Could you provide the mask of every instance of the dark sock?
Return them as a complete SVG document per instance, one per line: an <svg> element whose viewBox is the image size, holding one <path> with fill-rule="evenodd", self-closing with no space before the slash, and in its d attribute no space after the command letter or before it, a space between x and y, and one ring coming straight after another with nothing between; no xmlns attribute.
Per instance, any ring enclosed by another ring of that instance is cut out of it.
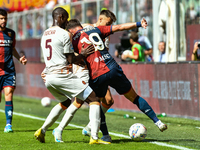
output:
<svg viewBox="0 0 200 150"><path fill-rule="evenodd" d="M12 122L13 108L13 102L11 101L6 101L5 104L5 108L6 122L7 124L11 124Z"/></svg>
<svg viewBox="0 0 200 150"><path fill-rule="evenodd" d="M147 101L142 98L143 97L137 96L133 103L136 104L139 109L144 113L152 120L153 120L154 124L155 123L159 120L156 115L152 108L151 107L147 102Z"/></svg>
<svg viewBox="0 0 200 150"><path fill-rule="evenodd" d="M105 115L100 107L101 120L100 129L103 135L108 135L108 131L105 119Z"/></svg>

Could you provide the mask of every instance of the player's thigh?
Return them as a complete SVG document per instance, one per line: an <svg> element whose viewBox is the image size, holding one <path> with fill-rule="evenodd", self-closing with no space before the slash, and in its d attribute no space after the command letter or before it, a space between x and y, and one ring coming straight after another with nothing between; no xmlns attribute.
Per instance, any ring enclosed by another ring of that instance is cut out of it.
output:
<svg viewBox="0 0 200 150"><path fill-rule="evenodd" d="M129 92L130 91L132 86L130 82L123 72L120 66L116 67L110 71L109 75L111 80L110 79L109 85L113 88L121 95L123 95Z"/></svg>
<svg viewBox="0 0 200 150"><path fill-rule="evenodd" d="M5 87L4 87L5 101L12 101L13 97L14 89L15 88L7 86Z"/></svg>
<svg viewBox="0 0 200 150"><path fill-rule="evenodd" d="M87 97L86 102L90 104L95 104L100 105L99 102L100 104L100 99L98 97L97 98L95 93L93 90L90 95Z"/></svg>
<svg viewBox="0 0 200 150"><path fill-rule="evenodd" d="M75 98L75 100L77 103L82 105L84 102L84 101L78 98Z"/></svg>
<svg viewBox="0 0 200 150"><path fill-rule="evenodd" d="M64 94L59 91L55 86L51 86L51 85L45 82L45 84L50 93L60 102L63 102L68 98L70 97L66 97L68 96Z"/></svg>
<svg viewBox="0 0 200 150"><path fill-rule="evenodd" d="M96 94L97 97L101 97L101 98L105 97L108 87L108 83L109 83L108 79L106 78L106 74L104 74L99 77L93 80L89 80L89 84L90 86Z"/></svg>
<svg viewBox="0 0 200 150"><path fill-rule="evenodd" d="M46 80L45 84L47 88L58 100L62 100L64 96L71 99L75 97L79 94L85 90L88 85L87 83L86 83L76 76L72 74L70 75L48 75L46 76ZM63 99L66 100L66 99L67 98Z"/></svg>
<svg viewBox="0 0 200 150"><path fill-rule="evenodd" d="M2 79L3 83L1 84L3 89L4 89L5 99L5 101L12 101L13 94L15 89L16 83L16 78L15 73L12 73L2 76Z"/></svg>

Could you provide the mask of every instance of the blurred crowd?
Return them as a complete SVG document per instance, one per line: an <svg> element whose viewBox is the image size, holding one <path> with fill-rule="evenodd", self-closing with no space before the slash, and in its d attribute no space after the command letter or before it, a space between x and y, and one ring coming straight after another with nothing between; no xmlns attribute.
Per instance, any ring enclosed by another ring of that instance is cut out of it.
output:
<svg viewBox="0 0 200 150"><path fill-rule="evenodd" d="M43 0L45 1L38 0L38 4L33 7L28 8L22 12L20 12L16 15L9 15L12 17L8 19L8 27L15 29L17 33L17 40L25 39L30 38L40 38L40 37L44 30L52 24L51 19L51 10L57 6L70 6L65 8L71 12L69 17L79 19L83 23L95 23L97 20L97 8L99 8L97 5L97 0ZM151 48L156 47L158 52L158 56L162 55L158 48L160 42L165 42L165 48L168 49L170 48L169 41L167 41L167 38L160 37L156 45L154 45L153 32L153 0L134 0L136 1L128 0L116 0L118 1L110 0L100 0L100 9L106 8L114 12L117 17L117 24L135 21L139 21L143 18L147 19L148 25L147 29L140 29L138 33L137 33L140 38L142 36L147 38ZM179 0L180 5L180 9L183 22L181 26L184 30L187 25L196 24L200 23L200 0ZM146 54L144 50L145 61L157 61L157 58L153 59L153 52ZM180 32L183 40L179 42L185 42L186 30ZM167 22L161 25L163 28L163 34L168 34L166 27ZM166 4L166 7L169 2L174 2L174 0L160 0L160 3ZM44 7L47 12L45 15L44 11L40 9ZM132 6L133 2L135 2L135 10ZM185 55L184 51L179 54ZM116 9L114 2L117 2ZM118 56L122 54L114 54ZM84 1L84 7L82 6ZM123 43L118 43L118 45L121 44ZM171 25L168 25L169 28Z"/></svg>

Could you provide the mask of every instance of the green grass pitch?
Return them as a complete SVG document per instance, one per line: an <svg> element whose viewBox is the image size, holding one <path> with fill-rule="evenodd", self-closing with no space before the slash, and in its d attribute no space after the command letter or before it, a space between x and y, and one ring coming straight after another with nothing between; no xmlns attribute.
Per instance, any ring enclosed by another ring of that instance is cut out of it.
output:
<svg viewBox="0 0 200 150"><path fill-rule="evenodd" d="M143 114L139 113L124 111L116 110L110 113L106 113L106 117L107 125L113 141L111 145L89 145L89 137L81 135L82 129L89 121L88 112L88 108L82 108L78 110L74 117L69 126L67 126L63 132L63 137L64 143L55 143L52 131L58 124L56 123L47 131L45 137L46 143L41 143L34 138L34 133L37 129L41 127L44 121L41 119L45 119L51 109L57 102L53 101L50 107L42 107L39 100L30 98L14 97L14 110L17 114L13 114L13 124L12 122L14 133L5 133L3 132L6 122L4 111L5 104L3 98L0 104L0 150L53 150L57 149L80 150L98 150L102 149L117 150L135 150L133 149L142 150L166 150L183 149L187 150L196 149L200 149L200 121L180 118L164 117L160 119L168 125L168 130L164 132L160 132L159 130L150 119ZM128 138L128 130L130 126L135 123L141 123L145 125L147 129L147 135L146 139L142 142L135 142ZM128 114L137 118L135 119L124 119L122 114ZM57 121L60 121L64 113L63 113ZM80 128L75 127L70 125L78 125ZM22 114L29 115L25 117L21 116ZM33 119L28 116L37 117ZM102 137L101 133L99 133L99 137Z"/></svg>

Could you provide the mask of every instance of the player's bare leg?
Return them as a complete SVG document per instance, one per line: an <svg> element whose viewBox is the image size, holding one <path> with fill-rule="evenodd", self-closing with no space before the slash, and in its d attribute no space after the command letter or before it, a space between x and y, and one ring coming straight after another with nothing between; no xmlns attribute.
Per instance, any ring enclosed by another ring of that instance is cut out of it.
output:
<svg viewBox="0 0 200 150"><path fill-rule="evenodd" d="M77 103L75 100L67 109L65 114L62 119L58 127L53 130L53 134L55 139L55 142L63 142L62 137L62 132L64 129L69 123L72 119L77 110L81 107L84 102L83 100L82 103Z"/></svg>
<svg viewBox="0 0 200 150"><path fill-rule="evenodd" d="M4 128L4 132L8 133L9 132L13 132L12 127L11 123L12 124L13 108L13 98L14 88L9 87L5 87L4 89L5 97L5 107L6 123L6 127Z"/></svg>
<svg viewBox="0 0 200 150"><path fill-rule="evenodd" d="M68 108L71 103L71 100L67 99L66 101L59 103L53 107L51 111L47 117L44 123L41 128L37 130L34 134L34 135L38 141L40 141L42 143L46 142L45 141L45 134L48 128L52 126L53 124L58 118L62 112Z"/></svg>
<svg viewBox="0 0 200 150"><path fill-rule="evenodd" d="M104 113L106 113L109 108L114 104L114 100L113 100L109 87L107 90L106 96L103 98L101 98L101 106Z"/></svg>
<svg viewBox="0 0 200 150"><path fill-rule="evenodd" d="M162 132L167 129L167 125L163 124L157 117L155 113L151 107L147 102L147 101L143 99L143 98L138 95L137 94L132 87L131 87L130 91L128 93L124 94L125 97L138 106L138 108L150 118L160 130Z"/></svg>
<svg viewBox="0 0 200 150"><path fill-rule="evenodd" d="M53 125L53 124L58 118L63 111L64 113L64 109L65 111L71 104L71 100L67 99L69 100L67 100L63 102L58 103L57 105L53 107L51 111L47 117L42 127L43 133L45 133L47 129Z"/></svg>

